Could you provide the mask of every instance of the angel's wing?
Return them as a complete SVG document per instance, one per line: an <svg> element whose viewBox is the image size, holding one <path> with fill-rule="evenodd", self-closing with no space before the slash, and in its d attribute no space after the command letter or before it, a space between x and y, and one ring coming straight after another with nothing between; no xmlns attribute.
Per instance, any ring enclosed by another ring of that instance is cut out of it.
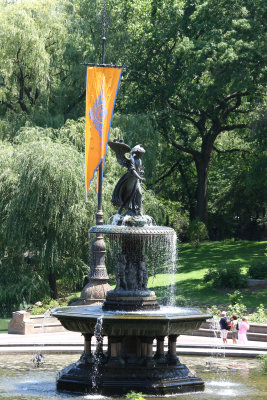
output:
<svg viewBox="0 0 267 400"><path fill-rule="evenodd" d="M116 157L119 164L124 167L129 168L129 166L131 163L130 159L125 156L125 153L129 153L131 150L131 149L128 145L121 141L117 141L116 139L113 141L109 141L108 144L112 150L116 153Z"/></svg>

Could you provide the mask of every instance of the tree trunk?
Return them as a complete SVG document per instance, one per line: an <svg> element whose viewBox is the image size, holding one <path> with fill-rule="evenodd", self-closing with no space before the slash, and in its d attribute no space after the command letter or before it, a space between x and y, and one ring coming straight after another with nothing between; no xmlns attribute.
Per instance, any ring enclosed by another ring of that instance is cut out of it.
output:
<svg viewBox="0 0 267 400"><path fill-rule="evenodd" d="M194 159L195 163L197 172L197 188L196 192L197 206L197 211L196 216L203 222L207 225L208 219L208 177L210 162L214 140L214 137L203 138L201 153L199 153L197 157L195 154Z"/></svg>
<svg viewBox="0 0 267 400"><path fill-rule="evenodd" d="M208 212L208 174L209 164L210 163L205 160L196 161L197 177L197 189L196 193L197 203L197 212L196 214L199 219L206 224L207 224Z"/></svg>
<svg viewBox="0 0 267 400"><path fill-rule="evenodd" d="M50 270L48 278L49 282L49 284L51 291L51 296L53 299L57 299L58 298L57 285L55 276L53 272L51 271Z"/></svg>

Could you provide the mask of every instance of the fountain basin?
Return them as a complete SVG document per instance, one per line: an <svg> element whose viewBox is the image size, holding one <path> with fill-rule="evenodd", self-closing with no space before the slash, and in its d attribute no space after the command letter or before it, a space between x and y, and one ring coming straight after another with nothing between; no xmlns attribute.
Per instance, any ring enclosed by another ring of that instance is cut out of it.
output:
<svg viewBox="0 0 267 400"><path fill-rule="evenodd" d="M64 327L71 331L78 331L82 333L85 341L84 350L80 360L64 369L57 380L57 390L84 393L96 392L102 394L122 395L134 390L149 394L162 395L175 393L192 392L204 390L204 383L202 379L192 374L186 366L180 362L176 354L176 340L178 336L199 328L202 322L211 317L209 314L203 314L197 309L173 307L162 307L158 310L124 312L126 311L105 311L99 306L76 306L52 309L52 315L58 318ZM98 343L94 355L91 350L91 337L95 335ZM103 336L108 336L108 352L103 352ZM164 343L166 337L168 341L168 351L164 352ZM156 351L153 350L153 343L156 339Z"/></svg>
<svg viewBox="0 0 267 400"><path fill-rule="evenodd" d="M125 336L142 335L151 337L186 334L194 330L198 330L204 320L211 318L211 314L204 314L197 309L174 307L162 307L158 310L142 312L133 312L103 311L100 306L72 306L53 309L51 314L59 319L62 325L68 330L94 334L95 325L98 318L102 317L103 322L102 327L102 336L109 336L120 335Z"/></svg>

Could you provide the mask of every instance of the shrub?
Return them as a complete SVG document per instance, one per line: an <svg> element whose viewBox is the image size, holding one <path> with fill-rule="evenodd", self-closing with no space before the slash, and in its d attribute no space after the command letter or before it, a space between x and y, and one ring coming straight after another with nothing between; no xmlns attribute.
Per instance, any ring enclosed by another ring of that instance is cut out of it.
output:
<svg viewBox="0 0 267 400"><path fill-rule="evenodd" d="M260 306L258 306L256 312L254 313L249 315L249 322L264 323L264 324L267 323L267 314L266 312L263 304L260 304Z"/></svg>
<svg viewBox="0 0 267 400"><path fill-rule="evenodd" d="M265 261L253 260L251 264L248 271L248 275L253 279L267 279L267 264Z"/></svg>
<svg viewBox="0 0 267 400"><path fill-rule="evenodd" d="M247 312L247 308L244 304L240 303L237 303L233 305L229 305L228 310L228 315L233 315L235 314L238 318L242 318Z"/></svg>
<svg viewBox="0 0 267 400"><path fill-rule="evenodd" d="M260 359L262 366L263 369L266 374L267 372L267 355L265 355L261 354L263 355L258 355L257 358Z"/></svg>
<svg viewBox="0 0 267 400"><path fill-rule="evenodd" d="M145 400L143 396L145 396L141 393L139 393L132 391L126 394L126 399L129 400Z"/></svg>
<svg viewBox="0 0 267 400"><path fill-rule="evenodd" d="M227 295L229 299L231 305L233 306L237 304L240 304L243 298L243 296L239 290L235 290L233 294L229 293Z"/></svg>
<svg viewBox="0 0 267 400"><path fill-rule="evenodd" d="M220 308L219 308L215 305L213 305L206 310L211 314L212 314L213 317L215 317L219 318L221 314L221 312Z"/></svg>
<svg viewBox="0 0 267 400"><path fill-rule="evenodd" d="M80 297L76 296L73 296L69 298L68 303L67 301L68 306L70 306L77 301L80 300Z"/></svg>
<svg viewBox="0 0 267 400"><path fill-rule="evenodd" d="M31 311L31 314L34 315L40 315L44 314L47 310L50 310L57 307L67 305L66 302L61 302L57 300L46 298L42 306L34 305Z"/></svg>
<svg viewBox="0 0 267 400"><path fill-rule="evenodd" d="M233 289L247 287L247 278L242 274L241 270L241 266L236 264L230 263L222 263L211 267L204 276L204 282L211 282L212 286L216 288L231 288Z"/></svg>
<svg viewBox="0 0 267 400"><path fill-rule="evenodd" d="M196 220L191 221L188 228L187 235L190 241L197 249L199 247L200 241L202 241L208 238L208 232L205 224L198 219L194 219Z"/></svg>

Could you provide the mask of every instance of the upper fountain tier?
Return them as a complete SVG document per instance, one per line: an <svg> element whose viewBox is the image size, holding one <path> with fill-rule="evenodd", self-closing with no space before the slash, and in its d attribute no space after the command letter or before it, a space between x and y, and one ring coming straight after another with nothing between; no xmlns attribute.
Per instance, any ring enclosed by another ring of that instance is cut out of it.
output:
<svg viewBox="0 0 267 400"><path fill-rule="evenodd" d="M127 311L136 310L154 310L159 308L154 292L147 288L148 279L149 275L155 274L158 267L162 268L165 264L169 266L175 264L176 260L176 234L174 230L168 227L152 225L143 222L149 219L144 216L132 216L126 219L127 224L115 225L114 224L93 226L88 233L104 234L109 242L109 249L116 267L116 286L114 290L108 291L103 307L104 310L123 310ZM122 221L124 217L115 219L118 221Z"/></svg>

